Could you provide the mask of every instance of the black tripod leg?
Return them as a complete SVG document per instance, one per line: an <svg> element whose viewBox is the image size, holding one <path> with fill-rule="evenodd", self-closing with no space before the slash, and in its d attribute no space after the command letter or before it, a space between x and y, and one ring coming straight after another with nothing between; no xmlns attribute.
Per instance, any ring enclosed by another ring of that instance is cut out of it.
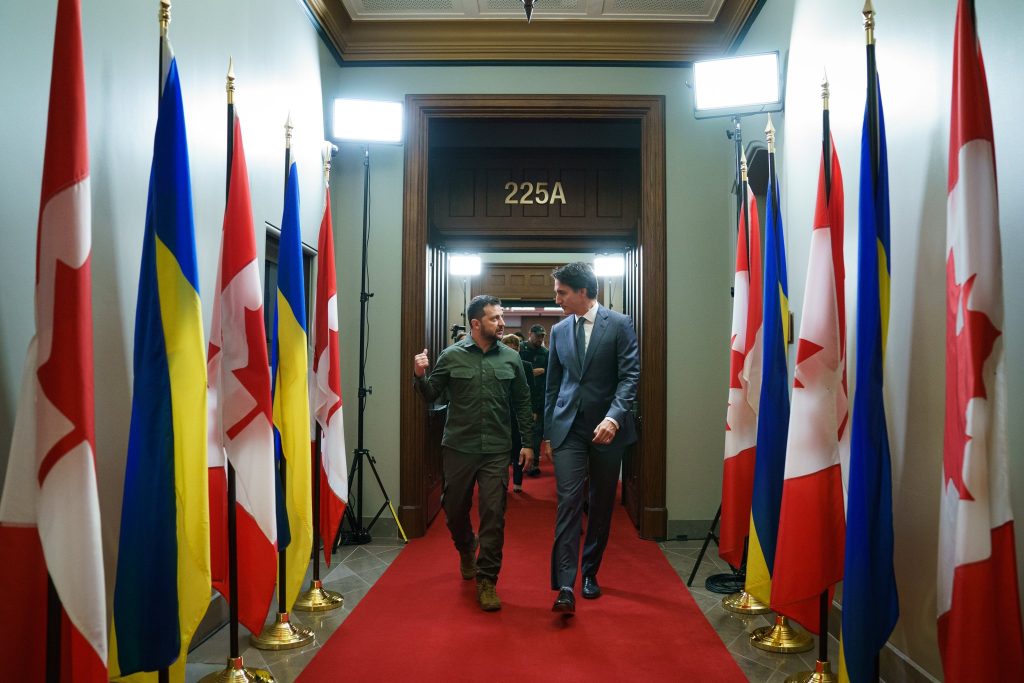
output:
<svg viewBox="0 0 1024 683"><path fill-rule="evenodd" d="M687 581L687 587L691 586L702 562L709 544L714 539L717 545L717 537L715 530L719 521L721 513L721 505L720 505L706 535L701 549L695 564Z"/></svg>

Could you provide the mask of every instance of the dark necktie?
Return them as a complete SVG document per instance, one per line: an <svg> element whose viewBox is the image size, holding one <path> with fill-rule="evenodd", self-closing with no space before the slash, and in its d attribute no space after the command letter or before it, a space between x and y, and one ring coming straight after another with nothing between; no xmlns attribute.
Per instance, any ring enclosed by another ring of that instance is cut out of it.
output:
<svg viewBox="0 0 1024 683"><path fill-rule="evenodd" d="M584 327L586 318L578 317L575 338L577 359L578 359L580 369L582 370L586 351L585 344L585 332Z"/></svg>

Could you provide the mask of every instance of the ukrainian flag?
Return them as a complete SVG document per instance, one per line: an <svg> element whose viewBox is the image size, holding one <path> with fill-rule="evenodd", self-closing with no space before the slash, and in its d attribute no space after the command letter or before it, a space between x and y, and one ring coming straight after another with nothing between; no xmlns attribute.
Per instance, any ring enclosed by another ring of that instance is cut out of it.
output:
<svg viewBox="0 0 1024 683"><path fill-rule="evenodd" d="M311 469L309 396L308 391L307 332L303 262L299 217L299 201L297 168L294 162L289 167L281 229L278 266L278 284L272 338L271 359L273 378L273 414L276 458L284 471L283 503L287 514L287 520L282 519L279 497L278 517L279 521L278 540L280 549L286 549L286 607L289 612L303 583L312 548Z"/></svg>
<svg viewBox="0 0 1024 683"><path fill-rule="evenodd" d="M840 664L840 680L858 682L874 680L875 659L895 626L899 613L894 571L891 465L883 393L883 367L889 308L889 280L890 226L886 142L880 89L876 89L878 142L876 157L872 152L870 108L866 110L863 129L860 182L856 334L856 362L847 504L847 514Z"/></svg>
<svg viewBox="0 0 1024 683"><path fill-rule="evenodd" d="M136 313L133 395L115 587L110 672L112 677L157 670L173 665L172 680L183 680L186 652L192 636L208 606L211 589L209 553L206 410L206 368L184 116L177 64L164 40L166 72L160 97L151 173Z"/></svg>
<svg viewBox="0 0 1024 683"><path fill-rule="evenodd" d="M773 570L782 496L790 407L787 355L787 333L789 317L786 259L774 153L769 153L769 184L767 192L763 303L763 337L762 378L758 417L755 466L745 590L763 603L770 604L771 577Z"/></svg>

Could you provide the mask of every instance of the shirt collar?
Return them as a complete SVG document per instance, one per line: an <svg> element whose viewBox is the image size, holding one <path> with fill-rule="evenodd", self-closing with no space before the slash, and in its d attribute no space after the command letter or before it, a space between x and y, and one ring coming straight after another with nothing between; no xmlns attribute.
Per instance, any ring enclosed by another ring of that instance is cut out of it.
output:
<svg viewBox="0 0 1024 683"><path fill-rule="evenodd" d="M591 306L587 312L582 316L588 323L594 324L597 316L599 305L596 300L591 302ZM576 315L574 319L574 324L579 322L580 315Z"/></svg>

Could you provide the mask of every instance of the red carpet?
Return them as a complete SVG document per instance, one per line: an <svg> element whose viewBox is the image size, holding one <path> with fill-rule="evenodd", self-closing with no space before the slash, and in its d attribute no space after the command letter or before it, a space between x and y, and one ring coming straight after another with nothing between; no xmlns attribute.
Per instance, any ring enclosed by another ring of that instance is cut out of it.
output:
<svg viewBox="0 0 1024 683"><path fill-rule="evenodd" d="M550 464L539 479L526 478L523 494L509 494L503 566L497 589L504 609L492 614L478 609L474 582L460 579L457 556L440 513L424 538L411 541L297 679L304 683L327 681L449 682L556 681L560 683L607 681L746 681L744 676L655 543L640 540L623 507L616 511L610 540L599 576L604 595L596 601L577 599L576 617L566 619L549 611L556 594L549 589L549 566L555 514L554 480Z"/></svg>

